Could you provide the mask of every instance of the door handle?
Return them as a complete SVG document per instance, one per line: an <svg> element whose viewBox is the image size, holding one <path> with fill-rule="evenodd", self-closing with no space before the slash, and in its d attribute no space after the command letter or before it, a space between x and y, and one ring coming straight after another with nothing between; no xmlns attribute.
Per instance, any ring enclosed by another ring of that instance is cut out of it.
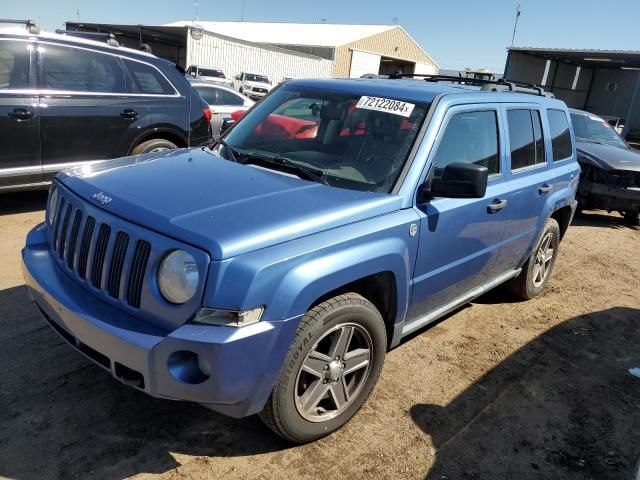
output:
<svg viewBox="0 0 640 480"><path fill-rule="evenodd" d="M132 120L137 118L138 114L135 110L131 109L124 109L120 114L121 117Z"/></svg>
<svg viewBox="0 0 640 480"><path fill-rule="evenodd" d="M495 213L503 209L507 206L508 202L509 201L505 200L496 199L496 200L487 206L488 213Z"/></svg>
<svg viewBox="0 0 640 480"><path fill-rule="evenodd" d="M34 112L31 111L25 108L17 108L7 114L9 117L15 120L26 120L34 116Z"/></svg>
<svg viewBox="0 0 640 480"><path fill-rule="evenodd" d="M552 190L552 186L545 183L540 187L539 188L539 193L542 195L548 193Z"/></svg>

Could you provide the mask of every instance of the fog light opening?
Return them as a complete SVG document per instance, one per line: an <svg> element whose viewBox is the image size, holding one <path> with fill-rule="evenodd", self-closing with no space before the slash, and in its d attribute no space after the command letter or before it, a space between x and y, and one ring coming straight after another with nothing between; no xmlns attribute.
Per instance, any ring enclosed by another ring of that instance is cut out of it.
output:
<svg viewBox="0 0 640 480"><path fill-rule="evenodd" d="M211 374L211 367L208 361L196 353L186 350L173 352L169 357L167 367L171 375L178 381L189 384L200 384L207 380Z"/></svg>

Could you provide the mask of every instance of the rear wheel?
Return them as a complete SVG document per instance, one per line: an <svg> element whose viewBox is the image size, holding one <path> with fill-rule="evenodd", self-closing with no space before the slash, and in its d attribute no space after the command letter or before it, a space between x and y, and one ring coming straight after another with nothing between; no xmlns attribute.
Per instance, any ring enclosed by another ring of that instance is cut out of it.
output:
<svg viewBox="0 0 640 480"><path fill-rule="evenodd" d="M152 139L141 143L136 146L132 151L132 155L135 155L147 153L155 153L178 148L178 146L172 142L168 140L164 139Z"/></svg>
<svg viewBox="0 0 640 480"><path fill-rule="evenodd" d="M386 332L383 320L377 309L366 298L354 293L348 293L328 300L311 309L303 318L286 359L283 371L260 417L275 433L290 441L301 443L312 441L332 433L349 421L365 402L377 382L384 360L386 348Z"/></svg>
<svg viewBox="0 0 640 480"><path fill-rule="evenodd" d="M550 278L557 256L560 239L560 230L556 219L550 218L545 225L543 232L538 242L531 255L523 267L522 271L519 276L509 281L507 287L516 295L524 299L529 299L533 298L542 292Z"/></svg>

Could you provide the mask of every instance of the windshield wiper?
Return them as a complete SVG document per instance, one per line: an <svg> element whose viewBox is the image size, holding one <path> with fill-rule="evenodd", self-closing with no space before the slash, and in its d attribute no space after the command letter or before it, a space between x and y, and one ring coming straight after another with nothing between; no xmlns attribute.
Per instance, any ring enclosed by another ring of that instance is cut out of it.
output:
<svg viewBox="0 0 640 480"><path fill-rule="evenodd" d="M328 184L324 177L324 172L320 170L316 170L311 168L305 167L280 154L276 154L271 156L259 154L252 152L245 152L246 158L239 162L244 164L251 163L268 167L277 166L283 166L285 170L298 176L303 179L326 185Z"/></svg>
<svg viewBox="0 0 640 480"><path fill-rule="evenodd" d="M230 154L230 158L229 159L237 163L238 163L237 154L238 156L239 152L228 144L222 137L213 142L211 145L209 145L210 150L212 150L218 145L223 145L229 153Z"/></svg>

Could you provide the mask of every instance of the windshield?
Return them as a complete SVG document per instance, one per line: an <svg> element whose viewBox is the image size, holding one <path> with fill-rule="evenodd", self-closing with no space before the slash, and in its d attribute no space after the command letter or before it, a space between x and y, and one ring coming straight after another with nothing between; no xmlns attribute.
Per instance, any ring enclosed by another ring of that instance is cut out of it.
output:
<svg viewBox="0 0 640 480"><path fill-rule="evenodd" d="M571 117L576 137L579 140L603 143L626 148L626 144L609 124L609 123L598 117L592 115L584 114L571 113Z"/></svg>
<svg viewBox="0 0 640 480"><path fill-rule="evenodd" d="M225 78L225 76L223 72L219 70L199 68L198 72L200 76L210 77L221 78Z"/></svg>
<svg viewBox="0 0 640 480"><path fill-rule="evenodd" d="M240 122L225 139L225 144L237 153L238 157L256 155L269 157L311 171L325 183L332 186L374 192L390 192L398 178L425 118L428 104L415 104L400 100L370 97L359 94L319 90L289 86L281 88L264 100ZM227 148L220 148L219 153L230 160L233 155L226 154Z"/></svg>
<svg viewBox="0 0 640 480"><path fill-rule="evenodd" d="M269 83L269 78L263 75L251 74L249 73L245 75L245 80L263 83Z"/></svg>

